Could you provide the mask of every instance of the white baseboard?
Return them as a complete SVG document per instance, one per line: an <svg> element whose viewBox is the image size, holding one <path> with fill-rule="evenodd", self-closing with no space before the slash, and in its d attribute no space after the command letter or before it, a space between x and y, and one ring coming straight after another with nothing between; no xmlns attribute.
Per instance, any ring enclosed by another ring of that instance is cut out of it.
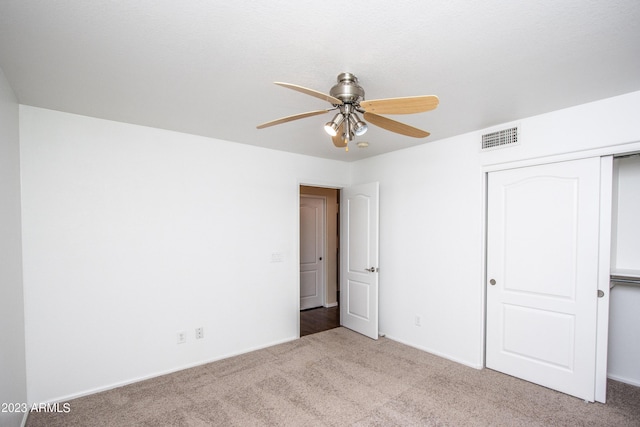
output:
<svg viewBox="0 0 640 427"><path fill-rule="evenodd" d="M329 308L338 306L338 302L332 302L334 303L329 303L324 305L325 308Z"/></svg>
<svg viewBox="0 0 640 427"><path fill-rule="evenodd" d="M613 374L608 374L606 378L610 379L624 383L638 387L640 387L640 381L636 379L633 379L620 376Z"/></svg>
<svg viewBox="0 0 640 427"><path fill-rule="evenodd" d="M479 370L485 367L481 364L477 364L471 363L467 361L459 359L443 353L424 347L413 344L396 338L392 336L386 335L386 338L417 349L451 361L457 363Z"/></svg>
<svg viewBox="0 0 640 427"><path fill-rule="evenodd" d="M214 362L243 354L299 339L299 337L292 337L274 341L266 344L248 348L240 351L230 353L213 358L204 360L189 364L179 366L166 370L157 372L147 375L132 378L127 380L114 383L55 398L41 403L55 404L98 393L135 383L147 380L192 368ZM30 402L29 405L33 404L35 402ZM24 421L26 422L26 417Z"/></svg>

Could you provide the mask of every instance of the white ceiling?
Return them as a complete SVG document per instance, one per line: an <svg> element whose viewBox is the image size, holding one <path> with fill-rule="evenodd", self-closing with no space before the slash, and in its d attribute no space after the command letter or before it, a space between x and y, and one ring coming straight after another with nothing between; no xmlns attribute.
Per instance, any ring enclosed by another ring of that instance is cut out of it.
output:
<svg viewBox="0 0 640 427"><path fill-rule="evenodd" d="M166 129L320 157L351 161L587 102L640 90L640 0L569 0L505 1L434 0L270 1L158 0L0 0L0 65L22 104ZM276 81L285 81L328 93L338 74L347 71L357 75L368 99L434 94L440 97L440 106L432 112L392 118L432 132L427 139L406 138L372 126L360 140L371 143L368 149L351 148L349 153L334 147L322 127L332 116L316 116L257 131L255 125L287 115L331 107L321 100L272 84Z"/></svg>

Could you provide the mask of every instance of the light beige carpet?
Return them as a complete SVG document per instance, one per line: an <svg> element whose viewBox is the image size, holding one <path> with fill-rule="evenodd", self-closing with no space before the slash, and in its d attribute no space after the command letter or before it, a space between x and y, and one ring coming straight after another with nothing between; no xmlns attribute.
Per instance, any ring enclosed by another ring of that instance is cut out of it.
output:
<svg viewBox="0 0 640 427"><path fill-rule="evenodd" d="M26 426L262 426L592 426L640 426L640 389L609 380L608 404L589 403L488 369L476 370L429 354L384 338L374 342L342 327L269 348L70 401L69 414L31 413Z"/></svg>

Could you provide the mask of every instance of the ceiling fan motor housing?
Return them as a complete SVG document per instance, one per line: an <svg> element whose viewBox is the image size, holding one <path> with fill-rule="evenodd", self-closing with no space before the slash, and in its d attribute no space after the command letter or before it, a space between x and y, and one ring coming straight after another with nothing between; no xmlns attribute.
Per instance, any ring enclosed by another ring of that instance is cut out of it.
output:
<svg viewBox="0 0 640 427"><path fill-rule="evenodd" d="M350 73L345 72L338 75L337 79L338 83L331 88L330 95L341 100L344 104L357 104L364 99L365 92L363 88L358 84L358 80L356 76Z"/></svg>

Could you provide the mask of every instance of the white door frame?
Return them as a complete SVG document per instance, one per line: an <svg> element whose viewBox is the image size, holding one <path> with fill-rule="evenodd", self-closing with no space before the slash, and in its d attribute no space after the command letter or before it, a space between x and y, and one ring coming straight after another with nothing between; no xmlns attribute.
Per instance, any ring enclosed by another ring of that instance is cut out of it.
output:
<svg viewBox="0 0 640 427"><path fill-rule="evenodd" d="M606 403L606 393L607 349L609 314L609 287L611 239L611 211L612 181L608 183L602 180L601 185L600 226L601 238L600 243L598 289L604 291L606 295L598 300L595 401ZM632 142L590 150L587 150L531 159L486 165L482 169L482 183L483 199L481 215L483 227L482 238L482 268L480 281L481 287L481 326L481 365L486 368L486 347L487 285L486 281L487 273L487 214L488 174L491 172L523 167L575 160L592 157L600 157L613 156L634 153L640 151L640 142ZM606 171L607 166L601 162L601 177L608 173L612 178L612 171Z"/></svg>
<svg viewBox="0 0 640 427"><path fill-rule="evenodd" d="M297 184L297 197L296 210L297 214L296 240L298 244L296 252L296 267L299 269L296 275L297 279L297 296L298 314L300 309L300 276L299 272L300 256L300 221L299 208L301 195L300 188L302 186L308 186L341 190L352 188L353 184L340 184L340 185L315 182L312 180L300 180ZM376 323L375 338L377 340L378 332L378 294L376 291L376 301L375 305L376 313L375 319ZM297 316L297 325L298 337L300 337L300 315ZM376 236L375 241L377 246L379 231L376 218ZM343 262L339 260L339 273L342 279L342 275L341 270L344 266ZM378 184L376 181L376 202L377 204L379 189ZM377 272L377 267L376 271L371 274L376 274L376 290L378 285ZM379 261L377 248L376 250L376 265ZM379 203L376 206L376 213L379 208ZM340 199L342 199L342 193L340 193ZM342 229L339 234L343 234ZM341 213L339 217L343 217Z"/></svg>
<svg viewBox="0 0 640 427"><path fill-rule="evenodd" d="M348 183L340 182L326 182L310 179L301 179L297 181L295 193L297 195L296 199L295 216L296 220L295 235L296 246L294 263L296 282L296 295L297 305L295 319L296 317L296 322L297 338L300 338L300 276L299 272L300 260L300 214L299 216L301 194L300 189L301 186L307 186L341 190L349 185ZM326 268L325 270L325 291L326 289Z"/></svg>

